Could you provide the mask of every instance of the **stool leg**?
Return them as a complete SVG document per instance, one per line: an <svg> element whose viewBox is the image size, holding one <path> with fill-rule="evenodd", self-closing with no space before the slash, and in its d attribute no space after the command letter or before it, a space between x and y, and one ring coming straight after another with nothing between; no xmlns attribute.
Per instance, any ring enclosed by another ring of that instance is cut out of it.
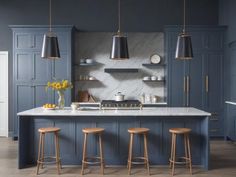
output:
<svg viewBox="0 0 236 177"><path fill-rule="evenodd" d="M37 166L36 175L38 175L39 168L41 159L40 160L41 156L41 152L42 138L42 133L40 133L39 141L38 150L38 155Z"/></svg>
<svg viewBox="0 0 236 177"><path fill-rule="evenodd" d="M42 144L41 157L41 158L44 163L44 151L45 137L45 133L42 133ZM43 170L43 164L42 162L41 167Z"/></svg>
<svg viewBox="0 0 236 177"><path fill-rule="evenodd" d="M60 151L59 138L59 134L57 132L57 145L58 155L60 168L61 170L62 168L60 155Z"/></svg>
<svg viewBox="0 0 236 177"><path fill-rule="evenodd" d="M101 174L104 174L104 165L103 152L102 140L101 133L99 135L99 142L100 156L101 170Z"/></svg>
<svg viewBox="0 0 236 177"><path fill-rule="evenodd" d="M84 134L84 138L83 151L82 164L81 176L82 175L84 174L84 167L85 163L83 162L85 162L86 154L87 140L87 133Z"/></svg>
<svg viewBox="0 0 236 177"><path fill-rule="evenodd" d="M127 168L129 168L129 160L130 148L131 140L129 140L128 151L128 157L127 164Z"/></svg>
<svg viewBox="0 0 236 177"><path fill-rule="evenodd" d="M171 136L171 154L169 162L169 167L172 168L172 164L174 163L170 162L173 160L173 153L174 141L174 137L172 133Z"/></svg>
<svg viewBox="0 0 236 177"><path fill-rule="evenodd" d="M172 170L172 177L174 174L175 169L175 165L176 151L176 134L173 134L174 138L173 136L173 146L174 144L173 149L173 157Z"/></svg>
<svg viewBox="0 0 236 177"><path fill-rule="evenodd" d="M147 140L147 136L145 132L144 137L144 151L145 163L148 171L148 175L150 175L149 160L148 155Z"/></svg>
<svg viewBox="0 0 236 177"><path fill-rule="evenodd" d="M188 155L188 151L187 140L187 136L188 135L184 134L184 145L185 153L186 163L186 167L188 167L189 160L187 159L189 158Z"/></svg>
<svg viewBox="0 0 236 177"><path fill-rule="evenodd" d="M128 173L130 176L131 171L132 159L132 153L133 139L133 133L131 133L130 136L130 146L129 151L128 164Z"/></svg>
<svg viewBox="0 0 236 177"><path fill-rule="evenodd" d="M188 149L188 154L189 162L190 174L192 174L192 166L191 153L190 146L189 135L187 135L187 139Z"/></svg>
<svg viewBox="0 0 236 177"><path fill-rule="evenodd" d="M59 158L58 145L58 134L56 131L54 134L55 143L55 147L56 159L57 171L59 175L60 173L60 164L59 160L60 162Z"/></svg>

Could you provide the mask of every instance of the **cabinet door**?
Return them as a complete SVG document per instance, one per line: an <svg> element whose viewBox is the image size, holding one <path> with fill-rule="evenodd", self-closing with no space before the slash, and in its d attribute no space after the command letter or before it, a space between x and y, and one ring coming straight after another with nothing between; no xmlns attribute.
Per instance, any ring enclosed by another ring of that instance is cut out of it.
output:
<svg viewBox="0 0 236 177"><path fill-rule="evenodd" d="M32 49L33 47L33 42L32 35L30 33L24 32L18 32L20 33L15 33L14 38L14 48L17 49Z"/></svg>
<svg viewBox="0 0 236 177"><path fill-rule="evenodd" d="M34 53L33 54L33 74L34 82L35 82L39 83L38 82L46 84L50 79L50 73L51 75L50 71L51 71L50 69L52 61L46 59L42 59L41 57L41 53L40 52L36 52Z"/></svg>
<svg viewBox="0 0 236 177"><path fill-rule="evenodd" d="M169 73L168 71L169 77L169 92L168 90L169 95L168 100L169 98L169 104L172 106L186 106L186 78L185 74L186 62L183 62L185 61L175 59L175 55L174 53L170 53L169 62L168 60L169 68Z"/></svg>
<svg viewBox="0 0 236 177"><path fill-rule="evenodd" d="M33 64L32 54L29 52L17 52L15 53L14 66L14 70L15 74L14 75L15 81L19 81L30 82L33 80L33 76L32 72Z"/></svg>
<svg viewBox="0 0 236 177"><path fill-rule="evenodd" d="M52 67L52 79L55 78L58 80L61 80L66 79L70 81L71 81L71 60L68 55L65 54L67 53L61 53L61 58L57 60L54 61ZM65 105L68 106L70 105L71 101L71 89L68 89L65 93ZM56 92L55 93L55 102L57 102L58 98L58 96Z"/></svg>
<svg viewBox="0 0 236 177"><path fill-rule="evenodd" d="M34 100L33 98L34 103L34 107L39 107L43 106L43 104L47 103L51 103L52 101L51 92L50 90L46 91L45 87L47 86L45 85L38 85L40 84L36 85L32 88L34 88Z"/></svg>
<svg viewBox="0 0 236 177"><path fill-rule="evenodd" d="M212 113L212 117L210 119L210 128L211 126L210 132L212 135L219 136L223 136L224 129L222 125L224 125L223 116L223 104L222 106L223 100L223 82L222 84L223 78L223 73L222 69L223 63L223 57L222 53L218 53L214 52L215 53L209 53L207 56L207 65L208 67L206 77L209 77L206 81L207 88L206 93L206 110L211 113Z"/></svg>
<svg viewBox="0 0 236 177"><path fill-rule="evenodd" d="M18 121L17 116L16 116L18 112L20 112L31 109L34 107L33 102L33 96L32 92L33 88L31 85L20 84L16 84L15 88L14 103L15 101L14 108L14 136L17 136L18 132Z"/></svg>
<svg viewBox="0 0 236 177"><path fill-rule="evenodd" d="M195 108L202 109L203 107L204 98L203 91L203 77L204 79L203 72L203 67L204 55L200 53L195 52L194 54L194 58L192 60L186 61L188 62L187 73L186 83L187 85L187 106L190 106Z"/></svg>

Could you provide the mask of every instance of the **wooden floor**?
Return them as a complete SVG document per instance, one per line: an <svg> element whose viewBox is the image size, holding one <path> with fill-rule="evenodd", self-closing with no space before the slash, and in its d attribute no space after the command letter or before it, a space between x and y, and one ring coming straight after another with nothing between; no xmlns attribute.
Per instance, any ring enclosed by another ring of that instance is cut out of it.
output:
<svg viewBox="0 0 236 177"><path fill-rule="evenodd" d="M205 171L200 168L194 167L192 177L236 177L236 145L229 142L219 141L211 141L211 168L209 171ZM36 168L35 167L19 170L17 168L17 142L14 142L10 139L4 138L0 138L0 177L14 177L12 176L21 177L25 177L36 176L35 173ZM116 177L121 176L123 177L128 176L126 167L106 167L105 172L105 177ZM170 172L168 167L151 167L151 176L158 177L171 177ZM62 174L59 176L66 177L64 176L73 177L80 176L80 166L76 167L75 166L71 167L65 166L62 170ZM41 170L39 176L45 176L49 177L54 176L58 176L56 172L55 166L48 166ZM132 176L139 176L141 177L146 176L146 170L140 166L132 170ZM94 167L84 172L91 174L86 174L83 176L90 177L97 177L100 171L97 167ZM181 168L176 169L176 176L190 177L186 168L179 167Z"/></svg>

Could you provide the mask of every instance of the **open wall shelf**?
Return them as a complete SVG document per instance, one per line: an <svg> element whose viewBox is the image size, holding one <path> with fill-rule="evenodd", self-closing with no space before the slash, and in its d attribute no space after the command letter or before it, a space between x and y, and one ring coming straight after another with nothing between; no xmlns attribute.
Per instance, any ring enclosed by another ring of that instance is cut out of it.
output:
<svg viewBox="0 0 236 177"><path fill-rule="evenodd" d="M167 65L165 64L157 64L147 63L143 63L142 66L149 67L163 67Z"/></svg>
<svg viewBox="0 0 236 177"><path fill-rule="evenodd" d="M136 73L140 70L137 68L106 68L105 67L104 72L109 73Z"/></svg>

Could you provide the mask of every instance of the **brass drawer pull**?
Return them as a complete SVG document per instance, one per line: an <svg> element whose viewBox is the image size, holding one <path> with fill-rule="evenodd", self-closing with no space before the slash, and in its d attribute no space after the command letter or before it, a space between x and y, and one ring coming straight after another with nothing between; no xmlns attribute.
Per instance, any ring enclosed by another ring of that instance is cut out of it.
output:
<svg viewBox="0 0 236 177"><path fill-rule="evenodd" d="M210 129L210 132L218 132L220 130L218 129Z"/></svg>
<svg viewBox="0 0 236 177"><path fill-rule="evenodd" d="M218 121L220 119L216 118L210 118L210 121Z"/></svg>

